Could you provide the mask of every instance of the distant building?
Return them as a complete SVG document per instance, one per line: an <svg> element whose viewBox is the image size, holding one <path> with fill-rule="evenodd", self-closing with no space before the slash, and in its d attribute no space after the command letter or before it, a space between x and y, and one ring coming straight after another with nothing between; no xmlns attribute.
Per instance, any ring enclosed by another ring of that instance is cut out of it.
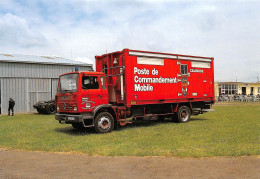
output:
<svg viewBox="0 0 260 179"><path fill-rule="evenodd" d="M218 96L222 94L227 94L232 95L236 94L257 95L259 94L260 96L260 82L255 83L237 82L215 82L214 89L215 87L215 96Z"/></svg>
<svg viewBox="0 0 260 179"><path fill-rule="evenodd" d="M93 71L93 65L57 57L36 56L28 55L22 55L0 54L0 114L7 114L9 97L13 97L16 103L15 106L15 113L35 112L33 106L36 102L44 100L50 100L55 98L57 86L59 75L69 72L75 71L75 67L78 67L79 71Z"/></svg>

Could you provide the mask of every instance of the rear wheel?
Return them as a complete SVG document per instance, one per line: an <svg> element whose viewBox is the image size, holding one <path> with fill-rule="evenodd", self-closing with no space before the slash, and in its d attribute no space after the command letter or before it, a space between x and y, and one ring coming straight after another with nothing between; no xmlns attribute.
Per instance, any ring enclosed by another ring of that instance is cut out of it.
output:
<svg viewBox="0 0 260 179"><path fill-rule="evenodd" d="M190 109L186 106L182 106L178 109L177 114L177 119L179 123L185 123L189 121L190 119L191 114Z"/></svg>
<svg viewBox="0 0 260 179"><path fill-rule="evenodd" d="M112 131L114 127L114 121L113 117L110 113L106 112L102 112L100 113L95 117L94 124L95 129L97 133L107 133Z"/></svg>

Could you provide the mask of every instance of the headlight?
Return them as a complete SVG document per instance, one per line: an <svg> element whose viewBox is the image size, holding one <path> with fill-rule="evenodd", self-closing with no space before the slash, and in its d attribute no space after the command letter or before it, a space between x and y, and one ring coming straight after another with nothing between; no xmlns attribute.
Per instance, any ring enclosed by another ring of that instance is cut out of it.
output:
<svg viewBox="0 0 260 179"><path fill-rule="evenodd" d="M74 111L77 111L77 107L74 107Z"/></svg>
<svg viewBox="0 0 260 179"><path fill-rule="evenodd" d="M57 111L59 111L59 107L57 105Z"/></svg>

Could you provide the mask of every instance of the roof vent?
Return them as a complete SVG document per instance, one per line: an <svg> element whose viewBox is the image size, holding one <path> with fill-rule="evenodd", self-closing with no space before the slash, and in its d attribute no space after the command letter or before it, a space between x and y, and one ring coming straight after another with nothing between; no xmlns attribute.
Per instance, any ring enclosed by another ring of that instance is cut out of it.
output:
<svg viewBox="0 0 260 179"><path fill-rule="evenodd" d="M49 59L54 59L51 57L45 56L41 56L41 57Z"/></svg>
<svg viewBox="0 0 260 179"><path fill-rule="evenodd" d="M14 57L12 55L8 54L2 54L3 56L12 57Z"/></svg>

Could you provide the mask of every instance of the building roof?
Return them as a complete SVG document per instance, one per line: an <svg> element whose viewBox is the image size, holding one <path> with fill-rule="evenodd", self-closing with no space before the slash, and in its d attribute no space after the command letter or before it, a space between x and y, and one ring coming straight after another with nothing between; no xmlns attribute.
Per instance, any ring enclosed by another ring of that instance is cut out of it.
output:
<svg viewBox="0 0 260 179"><path fill-rule="evenodd" d="M4 62L19 63L25 63L50 64L68 65L72 65L87 66L92 66L92 64L89 64L77 61L72 60L59 57L38 56L33 55L29 55L11 54L0 54L0 62Z"/></svg>
<svg viewBox="0 0 260 179"><path fill-rule="evenodd" d="M215 81L215 83L222 84L260 84L259 82L223 82Z"/></svg>

